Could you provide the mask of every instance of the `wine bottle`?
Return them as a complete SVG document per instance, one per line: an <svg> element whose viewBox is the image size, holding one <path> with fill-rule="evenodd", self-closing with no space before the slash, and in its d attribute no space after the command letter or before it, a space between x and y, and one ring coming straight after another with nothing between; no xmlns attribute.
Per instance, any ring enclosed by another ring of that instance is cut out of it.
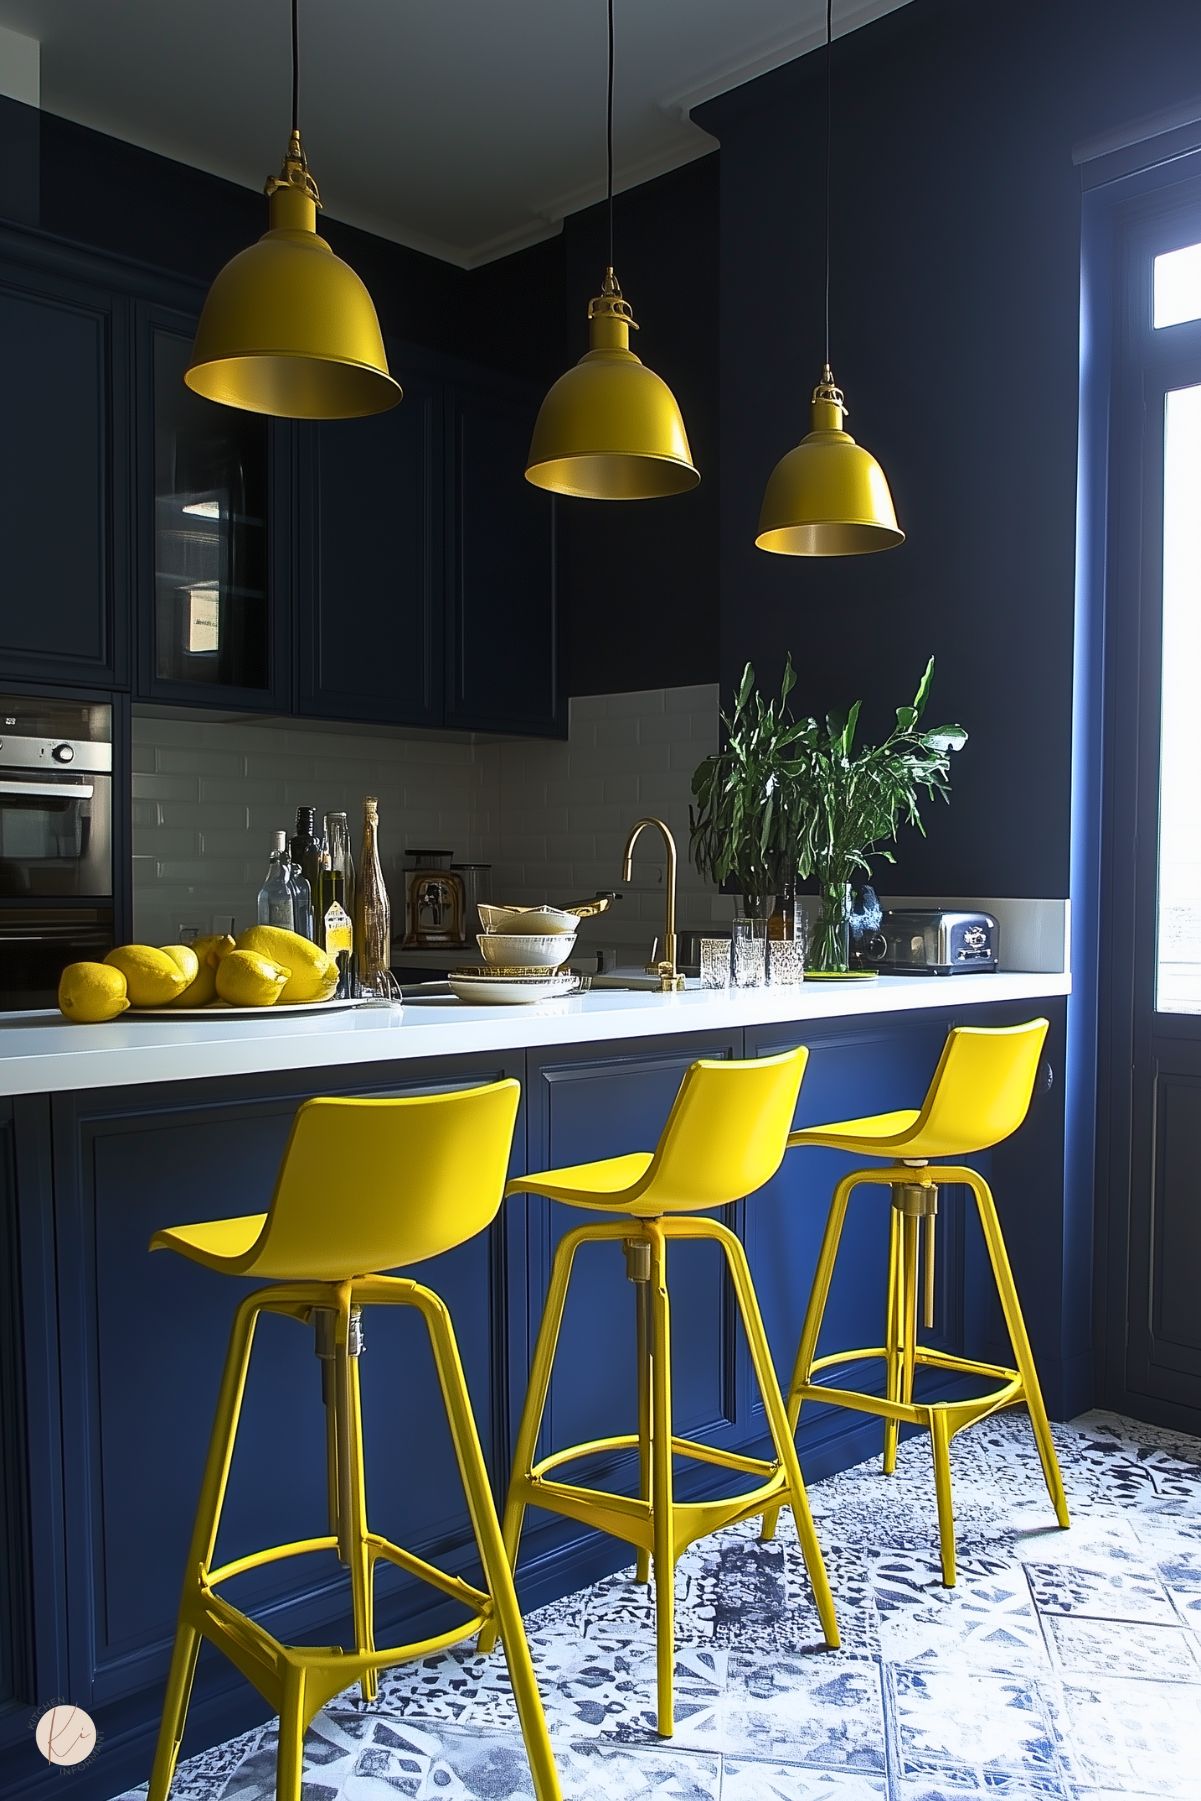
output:
<svg viewBox="0 0 1201 1801"><path fill-rule="evenodd" d="M316 810L311 807L298 807L296 829L289 846L292 861L300 866L302 875L309 885L310 893L314 906L317 901L321 868L322 839L315 829ZM316 927L320 922L315 915L312 936L317 937Z"/></svg>
<svg viewBox="0 0 1201 1801"><path fill-rule="evenodd" d="M386 996L392 993L390 905L378 854L378 803L376 797L365 797L363 804L363 826L354 903L354 938L359 987L363 994Z"/></svg>
<svg viewBox="0 0 1201 1801"><path fill-rule="evenodd" d="M289 859L286 850L286 833L278 832L273 835L273 842L267 874L257 897L257 923L292 930L296 929Z"/></svg>

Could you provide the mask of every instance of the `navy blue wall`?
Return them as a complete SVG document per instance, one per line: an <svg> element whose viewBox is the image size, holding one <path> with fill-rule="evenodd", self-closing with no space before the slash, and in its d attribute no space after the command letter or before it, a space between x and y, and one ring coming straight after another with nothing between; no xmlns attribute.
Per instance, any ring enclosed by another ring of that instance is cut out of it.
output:
<svg viewBox="0 0 1201 1801"><path fill-rule="evenodd" d="M788 646L800 665L799 703L818 710L863 695L868 730L884 727L932 650L939 660L933 709L968 726L972 741L955 766L953 804L930 815L928 841L908 836L893 891L1067 895L1068 875L1081 200L1073 149L1100 134L1194 97L1201 58L1201 7L1191 0L918 0L836 45L832 363L852 408L847 427L881 459L909 542L881 556L827 561L767 557L752 547L761 492L774 461L802 435L821 356L821 57L806 57L700 109L698 119L721 140L721 677L727 689L748 657L773 680Z"/></svg>

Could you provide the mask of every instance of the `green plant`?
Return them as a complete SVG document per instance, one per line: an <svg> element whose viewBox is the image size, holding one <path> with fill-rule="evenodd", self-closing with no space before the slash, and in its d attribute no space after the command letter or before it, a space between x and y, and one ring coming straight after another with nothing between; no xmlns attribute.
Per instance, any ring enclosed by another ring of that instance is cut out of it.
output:
<svg viewBox="0 0 1201 1801"><path fill-rule="evenodd" d="M755 687L753 666L747 664L730 714L722 713L724 749L702 761L693 774L690 814L690 854L697 869L719 885L733 877L743 895L758 896L776 891L793 872L790 817L786 797L792 774L791 747L804 728L793 720L787 701L796 679L790 655L786 661L779 700L766 700Z"/></svg>
<svg viewBox="0 0 1201 1801"><path fill-rule="evenodd" d="M815 877L821 892L823 932L816 947L820 967L839 966L836 938L845 915L845 889L855 875L869 871L873 856L894 863L891 846L903 824L923 830L920 797L949 799L950 754L966 743L967 734L959 724L921 727L935 668L930 658L911 704L896 709L894 727L880 744L855 747L861 704L858 700L846 714L795 720L788 700L797 679L790 654L786 659L779 700L766 701L756 688L753 666L746 666L730 716L723 714L725 748L702 762L693 776L690 847L695 865L717 882L735 877L745 894L779 888L790 876Z"/></svg>

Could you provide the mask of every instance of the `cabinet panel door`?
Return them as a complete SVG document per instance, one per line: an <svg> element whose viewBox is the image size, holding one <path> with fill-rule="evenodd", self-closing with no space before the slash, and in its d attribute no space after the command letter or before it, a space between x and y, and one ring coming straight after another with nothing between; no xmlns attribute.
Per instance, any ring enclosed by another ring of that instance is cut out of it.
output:
<svg viewBox="0 0 1201 1801"><path fill-rule="evenodd" d="M191 354L194 320L174 310L140 307L137 328L138 379L137 508L140 618L137 692L147 698L275 711L288 705L290 682L285 632L281 631L280 599L288 580L290 425L211 402L189 391L183 379Z"/></svg>
<svg viewBox="0 0 1201 1801"><path fill-rule="evenodd" d="M538 397L487 387L461 388L454 395L451 455L453 499L451 526L448 631L447 723L464 728L565 736L565 711L560 689L560 658L556 591L555 500L525 481L524 470Z"/></svg>
<svg viewBox="0 0 1201 1801"><path fill-rule="evenodd" d="M0 619L0 647L6 671L15 677L125 685L128 626L123 613L127 535L115 498L125 494L127 442L123 376L126 342L124 304L100 291L28 270L6 268L0 278L0 380L3 384L5 429L0 438L0 490L4 497L6 580Z"/></svg>
<svg viewBox="0 0 1201 1801"><path fill-rule="evenodd" d="M442 571L442 395L438 384L413 375L401 356L392 354L405 386L404 399L392 411L370 418L322 424L305 429L302 456L301 544L305 546L298 649L299 713L377 723L440 724L442 653L437 623Z"/></svg>

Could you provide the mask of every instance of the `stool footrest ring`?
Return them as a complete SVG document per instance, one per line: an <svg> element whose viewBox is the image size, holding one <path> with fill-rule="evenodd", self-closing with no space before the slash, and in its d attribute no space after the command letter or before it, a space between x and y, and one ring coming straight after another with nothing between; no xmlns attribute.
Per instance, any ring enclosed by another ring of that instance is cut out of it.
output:
<svg viewBox="0 0 1201 1801"><path fill-rule="evenodd" d="M654 1534L653 1502L647 1499L622 1495L578 1484L549 1480L546 1472L586 1456L639 1448L637 1434L622 1434L571 1446L543 1458L525 1477L513 1476L513 1488L526 1502L580 1520L642 1550L652 1551ZM688 1502L674 1502L674 1555L678 1556L693 1541L719 1528L753 1516L769 1503L786 1504L793 1500L783 1469L778 1464L672 1435L672 1455L762 1478L755 1488L741 1493Z"/></svg>
<svg viewBox="0 0 1201 1801"><path fill-rule="evenodd" d="M491 1617L493 1602L487 1593L439 1569L425 1560L375 1533L368 1533L364 1541L371 1559L391 1562L484 1618ZM198 1576L202 1590L212 1596L218 1586L251 1570L292 1557L328 1551L338 1552L337 1535L324 1536L265 1548L208 1571L202 1569ZM231 1609L242 1618L249 1618L236 1609Z"/></svg>

